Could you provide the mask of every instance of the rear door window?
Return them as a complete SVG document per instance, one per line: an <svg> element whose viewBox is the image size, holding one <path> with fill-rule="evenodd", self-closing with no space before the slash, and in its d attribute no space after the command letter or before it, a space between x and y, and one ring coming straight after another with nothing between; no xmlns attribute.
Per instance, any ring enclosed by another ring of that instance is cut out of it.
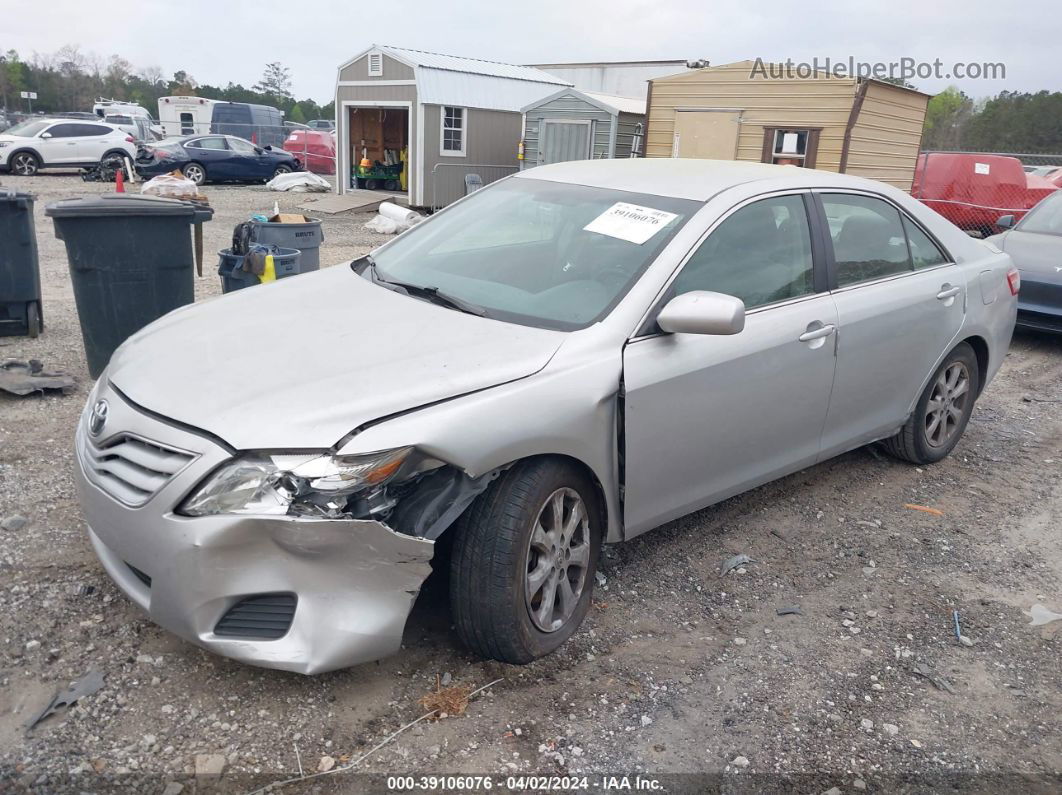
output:
<svg viewBox="0 0 1062 795"><path fill-rule="evenodd" d="M842 287L912 271L913 267L900 212L892 205L882 199L854 194L827 194L820 194L833 246L837 286Z"/></svg>
<svg viewBox="0 0 1062 795"><path fill-rule="evenodd" d="M77 137L81 134L77 131L80 125L72 123L62 123L51 126L47 131L53 138L66 138Z"/></svg>
<svg viewBox="0 0 1062 795"><path fill-rule="evenodd" d="M903 225L906 232L914 268L919 269L945 264L949 261L946 256L931 238L907 217L903 215Z"/></svg>

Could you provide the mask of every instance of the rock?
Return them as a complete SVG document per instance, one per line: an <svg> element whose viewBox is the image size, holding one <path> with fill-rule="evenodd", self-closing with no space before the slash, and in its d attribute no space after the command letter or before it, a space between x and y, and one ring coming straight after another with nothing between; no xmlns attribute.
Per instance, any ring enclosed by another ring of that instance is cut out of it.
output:
<svg viewBox="0 0 1062 795"><path fill-rule="evenodd" d="M29 520L24 516L16 514L5 519L0 524L0 529L7 531L15 531L19 530L27 524Z"/></svg>
<svg viewBox="0 0 1062 795"><path fill-rule="evenodd" d="M747 641L745 638L737 637L733 639L734 645L741 646L746 645Z"/></svg>
<svg viewBox="0 0 1062 795"><path fill-rule="evenodd" d="M180 795L185 787L181 783L172 781L167 783L161 795Z"/></svg>
<svg viewBox="0 0 1062 795"><path fill-rule="evenodd" d="M886 723L882 725L883 730L890 736L896 736L899 731L899 727L893 724Z"/></svg>
<svg viewBox="0 0 1062 795"><path fill-rule="evenodd" d="M136 658L136 663L144 664L153 665L155 661L153 657L149 655L145 654L139 654Z"/></svg>
<svg viewBox="0 0 1062 795"><path fill-rule="evenodd" d="M840 789L836 786L824 791L822 795L842 795Z"/></svg>
<svg viewBox="0 0 1062 795"><path fill-rule="evenodd" d="M740 755L732 759L730 764L738 768L743 769L749 767L750 761L744 756L740 756Z"/></svg>
<svg viewBox="0 0 1062 795"><path fill-rule="evenodd" d="M25 651L33 651L41 647L41 643L37 640L31 640L25 644Z"/></svg>
<svg viewBox="0 0 1062 795"><path fill-rule="evenodd" d="M648 727L653 723L653 719L647 715L642 715L640 720L642 727Z"/></svg>
<svg viewBox="0 0 1062 795"><path fill-rule="evenodd" d="M916 748L922 748L922 743L919 741L915 739L911 739L910 741L912 745Z"/></svg>
<svg viewBox="0 0 1062 795"><path fill-rule="evenodd" d="M875 724L870 720L865 718L861 720L861 728L867 731L873 730Z"/></svg>
<svg viewBox="0 0 1062 795"><path fill-rule="evenodd" d="M175 710L174 706L169 704L164 704L160 709L162 713L167 715L172 714Z"/></svg>
<svg viewBox="0 0 1062 795"><path fill-rule="evenodd" d="M859 790L866 790L867 786L865 781L861 779L857 778L852 783L852 788Z"/></svg>
<svg viewBox="0 0 1062 795"><path fill-rule="evenodd" d="M582 748L578 746L573 746L571 750L572 755L576 757L581 757L584 752Z"/></svg>
<svg viewBox="0 0 1062 795"><path fill-rule="evenodd" d="M322 756L318 764L317 769L318 773L325 773L330 771L336 766L336 760L330 756Z"/></svg>
<svg viewBox="0 0 1062 795"><path fill-rule="evenodd" d="M147 748L150 748L156 745L157 739L155 735L150 733L144 735L141 741L141 745Z"/></svg>
<svg viewBox="0 0 1062 795"><path fill-rule="evenodd" d="M200 754L195 756L194 767L196 776L220 776L224 770L226 763L226 759L224 755L220 754Z"/></svg>
<svg viewBox="0 0 1062 795"><path fill-rule="evenodd" d="M860 648L860 654L865 657L869 657L873 656L873 650L866 648Z"/></svg>
<svg viewBox="0 0 1062 795"><path fill-rule="evenodd" d="M444 672L441 677L440 683L442 687L448 687L452 681L452 674L449 672Z"/></svg>
<svg viewBox="0 0 1062 795"><path fill-rule="evenodd" d="M441 746L437 745L431 745L426 750L429 756L438 756L441 752Z"/></svg>

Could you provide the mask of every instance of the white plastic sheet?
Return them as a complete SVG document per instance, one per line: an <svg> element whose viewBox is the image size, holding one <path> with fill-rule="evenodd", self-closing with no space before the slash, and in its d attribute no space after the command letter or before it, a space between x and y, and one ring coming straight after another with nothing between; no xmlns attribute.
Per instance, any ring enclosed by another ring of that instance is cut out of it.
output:
<svg viewBox="0 0 1062 795"><path fill-rule="evenodd" d="M423 216L410 209L388 202L382 202L378 209L378 214L365 224L365 228L381 234L395 234L406 230L422 220Z"/></svg>
<svg viewBox="0 0 1062 795"><path fill-rule="evenodd" d="M310 172L291 172L277 175L267 183L268 189L276 191L301 192L332 192L332 186L327 180Z"/></svg>
<svg viewBox="0 0 1062 795"><path fill-rule="evenodd" d="M196 196L199 192L196 184L192 181L183 177L172 174L163 174L154 177L142 184L141 194L172 198L187 198Z"/></svg>

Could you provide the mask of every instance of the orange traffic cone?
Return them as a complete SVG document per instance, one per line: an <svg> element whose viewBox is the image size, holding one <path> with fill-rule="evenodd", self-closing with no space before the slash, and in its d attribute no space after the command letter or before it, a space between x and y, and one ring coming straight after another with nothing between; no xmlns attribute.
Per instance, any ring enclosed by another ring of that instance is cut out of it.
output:
<svg viewBox="0 0 1062 795"><path fill-rule="evenodd" d="M120 168L116 171L115 182L115 193L125 193L124 178L124 168Z"/></svg>

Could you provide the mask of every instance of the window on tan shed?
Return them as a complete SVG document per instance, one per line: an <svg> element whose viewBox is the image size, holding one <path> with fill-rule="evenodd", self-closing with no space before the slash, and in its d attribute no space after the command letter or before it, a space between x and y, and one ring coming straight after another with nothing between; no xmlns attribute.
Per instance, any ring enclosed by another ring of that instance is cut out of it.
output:
<svg viewBox="0 0 1062 795"><path fill-rule="evenodd" d="M821 128L793 128L765 127L761 162L783 165L795 165L811 168L815 167L819 139Z"/></svg>

